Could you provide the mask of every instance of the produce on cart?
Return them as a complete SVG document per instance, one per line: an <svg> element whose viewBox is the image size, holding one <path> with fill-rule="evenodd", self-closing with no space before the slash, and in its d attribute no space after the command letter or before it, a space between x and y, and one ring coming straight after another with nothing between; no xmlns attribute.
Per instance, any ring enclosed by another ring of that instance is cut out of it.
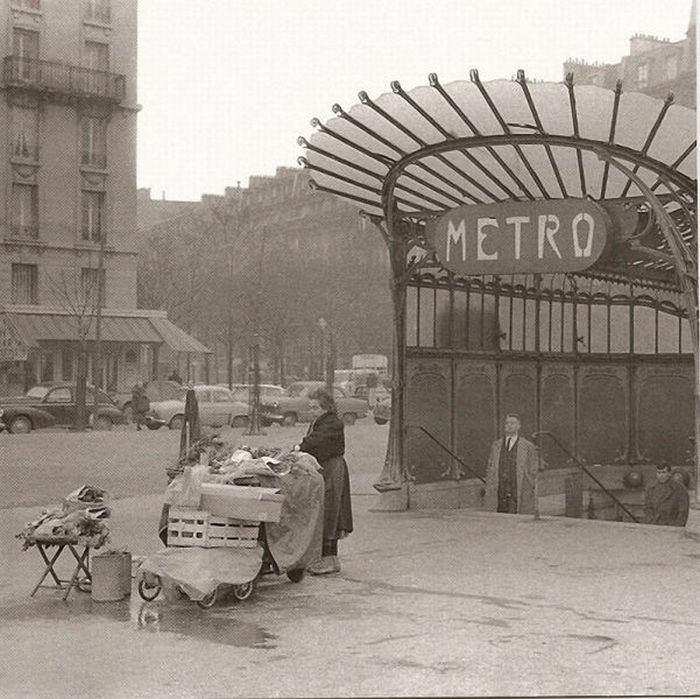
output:
<svg viewBox="0 0 700 699"><path fill-rule="evenodd" d="M167 529L168 547L144 560L141 567L140 592L145 599L155 598L162 587L179 590L203 606L208 606L220 585L232 585L235 596L242 600L252 592L255 580L262 571L288 575L294 581L300 580L306 567L320 556L322 542L324 483L318 463L311 455L278 449L237 447L224 444L215 437L194 443L176 465L167 469L171 479L164 498L169 506ZM208 464L193 465L204 454Z"/></svg>

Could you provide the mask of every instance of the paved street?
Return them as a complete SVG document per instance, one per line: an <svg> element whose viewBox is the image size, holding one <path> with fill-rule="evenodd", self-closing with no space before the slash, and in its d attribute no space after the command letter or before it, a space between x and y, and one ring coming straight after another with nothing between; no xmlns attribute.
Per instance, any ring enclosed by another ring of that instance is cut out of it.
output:
<svg viewBox="0 0 700 699"><path fill-rule="evenodd" d="M390 513L371 512L370 484L378 466L386 429L365 423L348 430L357 530L342 546L343 572L330 578L305 578L298 586L276 577L261 584L254 597L243 603L226 602L206 612L188 601L143 603L135 592L129 603L93 604L87 594L75 594L65 605L52 591L42 590L31 601L27 596L40 565L35 551L23 553L13 535L38 507L19 507L9 496L0 523L0 663L5 669L2 697L149 697L526 694L697 693L700 689L700 625L695 592L700 561L700 547L677 530L551 518L536 522L526 516L497 515L467 511ZM22 483L38 482L49 503L90 474L94 483L110 486L120 498L115 505L114 545L128 545L134 554L147 554L159 546L153 531L160 507L161 459L170 457L177 441L174 433L117 433L92 435L35 434L19 440L3 439L2 475L21 473ZM88 450L74 439L104 443L106 452L99 464L82 463ZM270 444L292 441L304 428L274 431L263 440ZM128 483L108 466L128 462ZM28 439L42 448L27 450ZM29 458L19 470L14 460Z"/></svg>

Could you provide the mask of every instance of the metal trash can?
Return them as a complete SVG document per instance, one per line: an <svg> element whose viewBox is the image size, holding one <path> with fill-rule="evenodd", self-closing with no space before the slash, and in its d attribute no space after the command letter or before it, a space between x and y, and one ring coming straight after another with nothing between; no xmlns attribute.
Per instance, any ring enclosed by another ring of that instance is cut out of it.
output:
<svg viewBox="0 0 700 699"><path fill-rule="evenodd" d="M119 601L124 598L124 554L120 552L107 552L93 557L91 563L91 575L92 579L91 592L92 600L98 602L108 602Z"/></svg>

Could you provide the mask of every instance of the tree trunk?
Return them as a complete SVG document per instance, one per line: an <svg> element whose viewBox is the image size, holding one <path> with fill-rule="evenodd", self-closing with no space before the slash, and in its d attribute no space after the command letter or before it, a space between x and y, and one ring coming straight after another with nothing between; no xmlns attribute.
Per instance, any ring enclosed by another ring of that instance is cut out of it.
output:
<svg viewBox="0 0 700 699"><path fill-rule="evenodd" d="M78 346L78 355L76 381L76 412L74 428L78 431L84 431L87 425L86 396L87 372L87 344L85 340L81 339Z"/></svg>

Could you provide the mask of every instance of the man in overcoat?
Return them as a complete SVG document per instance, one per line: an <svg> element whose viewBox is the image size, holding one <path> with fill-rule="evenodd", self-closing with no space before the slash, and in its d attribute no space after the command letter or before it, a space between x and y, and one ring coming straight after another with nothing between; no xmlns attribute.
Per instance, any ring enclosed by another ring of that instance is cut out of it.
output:
<svg viewBox="0 0 700 699"><path fill-rule="evenodd" d="M504 437L493 442L487 466L484 505L485 510L507 513L537 514L537 478L540 462L537 449L534 444L520 435L521 422L518 415L509 412L505 418Z"/></svg>
<svg viewBox="0 0 700 699"><path fill-rule="evenodd" d="M647 488L645 496L645 523L660 525L685 527L689 512L689 498L687 490L683 482L673 478L671 468L664 462L657 466L656 477L656 482Z"/></svg>

